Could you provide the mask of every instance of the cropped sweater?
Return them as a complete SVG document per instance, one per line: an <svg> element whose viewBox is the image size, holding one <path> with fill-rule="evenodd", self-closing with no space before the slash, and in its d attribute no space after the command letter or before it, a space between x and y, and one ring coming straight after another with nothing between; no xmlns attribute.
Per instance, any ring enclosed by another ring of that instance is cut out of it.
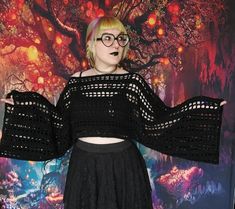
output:
<svg viewBox="0 0 235 209"><path fill-rule="evenodd" d="M32 160L37 161L46 160L63 156L76 142L79 137L97 136L102 137L115 137L127 140L135 140L145 146L166 154L192 160L214 163L218 163L219 157L220 129L221 129L222 113L223 107L219 105L223 99L200 96L193 97L174 107L167 106L163 102L154 92L146 82L142 76L136 73L127 73L125 74L108 74L80 77L71 77L62 92L56 106L52 105L48 100L38 93L32 92L19 92L14 90L7 95L8 99L12 94L14 101L14 105L6 104L3 125L3 136L0 145L0 156L26 160Z"/></svg>

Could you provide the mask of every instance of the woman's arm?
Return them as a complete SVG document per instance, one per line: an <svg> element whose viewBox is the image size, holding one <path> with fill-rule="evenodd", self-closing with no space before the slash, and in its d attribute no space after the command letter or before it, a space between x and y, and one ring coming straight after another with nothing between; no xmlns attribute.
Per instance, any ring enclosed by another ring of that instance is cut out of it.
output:
<svg viewBox="0 0 235 209"><path fill-rule="evenodd" d="M137 132L139 142L146 146L166 154L191 160L208 162L211 163L218 163L219 157L220 132L222 119L223 105L226 104L226 100L201 96L193 97L174 107L167 106L154 92L149 86L141 75L135 74L132 82L130 86L132 97L137 99L133 114L133 117L138 125Z"/></svg>
<svg viewBox="0 0 235 209"><path fill-rule="evenodd" d="M33 160L37 161L46 160L62 156L72 145L72 140L70 137L69 107L68 109L66 105L70 99L70 97L65 97L64 94L68 96L69 88L66 84L66 86L62 93L56 106L52 105L45 97L35 92L23 92L13 91L7 95L7 98L2 100L5 104L5 111L2 134L2 138L0 142L0 156L20 159L25 160Z"/></svg>

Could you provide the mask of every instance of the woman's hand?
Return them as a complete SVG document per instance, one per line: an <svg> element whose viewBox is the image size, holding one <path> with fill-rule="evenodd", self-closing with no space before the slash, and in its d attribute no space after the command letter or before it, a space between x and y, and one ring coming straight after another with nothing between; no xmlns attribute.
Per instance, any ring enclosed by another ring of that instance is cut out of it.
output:
<svg viewBox="0 0 235 209"><path fill-rule="evenodd" d="M220 106L226 105L225 104L228 102L224 100L224 102L223 100L220 104Z"/></svg>
<svg viewBox="0 0 235 209"><path fill-rule="evenodd" d="M4 98L0 99L1 102L4 102L9 104L14 105L14 101L12 96L12 94L10 98Z"/></svg>

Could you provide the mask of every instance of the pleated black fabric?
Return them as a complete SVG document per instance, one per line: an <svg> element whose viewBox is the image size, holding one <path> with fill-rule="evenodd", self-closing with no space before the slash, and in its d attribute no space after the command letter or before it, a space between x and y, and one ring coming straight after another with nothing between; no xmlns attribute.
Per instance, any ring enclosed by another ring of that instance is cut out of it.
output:
<svg viewBox="0 0 235 209"><path fill-rule="evenodd" d="M74 147L71 156L64 194L64 209L152 209L151 189L149 179L145 162L141 154L135 144L130 141L125 141L112 144L91 144L79 140L75 147Z"/></svg>

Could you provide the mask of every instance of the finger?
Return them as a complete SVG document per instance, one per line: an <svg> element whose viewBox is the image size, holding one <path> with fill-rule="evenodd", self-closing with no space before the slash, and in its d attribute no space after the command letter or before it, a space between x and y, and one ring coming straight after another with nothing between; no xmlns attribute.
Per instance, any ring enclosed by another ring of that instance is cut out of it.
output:
<svg viewBox="0 0 235 209"><path fill-rule="evenodd" d="M14 101L11 99L1 99L1 102L4 102L9 104L14 105Z"/></svg>
<svg viewBox="0 0 235 209"><path fill-rule="evenodd" d="M0 99L1 102L6 102L6 99L2 99L4 98Z"/></svg>
<svg viewBox="0 0 235 209"><path fill-rule="evenodd" d="M226 104L228 102L226 101L222 101L220 104L220 106L222 106Z"/></svg>
<svg viewBox="0 0 235 209"><path fill-rule="evenodd" d="M0 100L3 101L4 101L8 100L13 101L13 98L1 98Z"/></svg>

